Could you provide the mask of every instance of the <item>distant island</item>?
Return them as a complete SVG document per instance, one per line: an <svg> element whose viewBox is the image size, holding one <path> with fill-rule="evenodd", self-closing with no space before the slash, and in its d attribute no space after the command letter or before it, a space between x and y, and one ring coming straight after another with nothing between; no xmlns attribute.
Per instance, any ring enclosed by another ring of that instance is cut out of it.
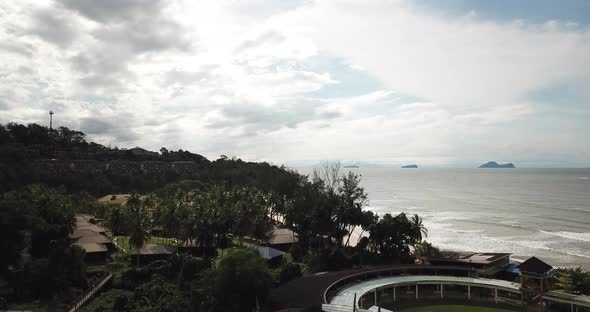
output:
<svg viewBox="0 0 590 312"><path fill-rule="evenodd" d="M357 165L346 165L348 166L343 166L343 168L359 168L359 166Z"/></svg>
<svg viewBox="0 0 590 312"><path fill-rule="evenodd" d="M414 164L412 165L407 165L400 167L403 168L418 168L418 166Z"/></svg>
<svg viewBox="0 0 590 312"><path fill-rule="evenodd" d="M481 168L516 168L513 163L501 164L496 163L498 162L490 161L478 167Z"/></svg>

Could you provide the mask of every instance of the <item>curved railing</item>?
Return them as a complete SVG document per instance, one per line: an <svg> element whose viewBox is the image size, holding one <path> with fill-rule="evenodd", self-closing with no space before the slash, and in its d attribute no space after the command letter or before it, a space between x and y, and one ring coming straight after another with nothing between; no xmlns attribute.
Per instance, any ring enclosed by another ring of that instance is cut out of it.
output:
<svg viewBox="0 0 590 312"><path fill-rule="evenodd" d="M461 272L470 275L474 270L470 268L456 266L422 265L398 265L390 267L364 271L346 276L336 281L326 288L323 295L323 303L328 305L334 294L335 294L346 285L368 279L374 278L378 278L382 276L392 276L406 273L410 274L420 270L425 271L433 271L437 273L443 271Z"/></svg>

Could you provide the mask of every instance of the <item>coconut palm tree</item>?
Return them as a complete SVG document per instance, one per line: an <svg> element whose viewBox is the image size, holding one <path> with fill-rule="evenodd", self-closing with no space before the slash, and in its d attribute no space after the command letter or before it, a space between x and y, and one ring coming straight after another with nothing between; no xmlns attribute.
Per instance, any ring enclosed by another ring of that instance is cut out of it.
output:
<svg viewBox="0 0 590 312"><path fill-rule="evenodd" d="M428 233L428 232L427 228L423 225L423 221L421 217L419 215L415 214L411 217L410 221L413 234L413 238L416 242L420 242L425 238L427 237Z"/></svg>
<svg viewBox="0 0 590 312"><path fill-rule="evenodd" d="M155 220L158 225L162 226L163 231L168 238L173 238L177 239L177 244L184 243L181 239L183 226L182 224L186 217L186 205L188 196L189 195L182 191L178 191L171 194L167 194L163 200L159 214Z"/></svg>
<svg viewBox="0 0 590 312"><path fill-rule="evenodd" d="M564 289L564 290L579 294L581 293L585 294L590 293L590 272L584 270L580 267L575 268L569 268L560 270L558 279L556 284L557 288Z"/></svg>
<svg viewBox="0 0 590 312"><path fill-rule="evenodd" d="M151 232L151 221L146 203L138 196L140 195L133 193L130 197L127 203L129 209L130 219L130 227L129 244L137 251L137 267L139 267L139 260L140 250L148 240Z"/></svg>

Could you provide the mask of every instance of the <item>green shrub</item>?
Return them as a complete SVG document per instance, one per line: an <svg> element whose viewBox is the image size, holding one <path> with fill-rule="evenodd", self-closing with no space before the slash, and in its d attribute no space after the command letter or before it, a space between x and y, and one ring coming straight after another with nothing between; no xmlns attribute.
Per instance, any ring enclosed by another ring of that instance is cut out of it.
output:
<svg viewBox="0 0 590 312"><path fill-rule="evenodd" d="M286 263L282 268L280 272L279 278L279 282L282 284L287 282L291 280L302 276L302 270L300 265L295 263Z"/></svg>
<svg viewBox="0 0 590 312"><path fill-rule="evenodd" d="M98 298L97 298L81 309L81 312L101 312L122 311L126 310L130 300L132 292L124 290L118 289L113 289L101 294Z"/></svg>

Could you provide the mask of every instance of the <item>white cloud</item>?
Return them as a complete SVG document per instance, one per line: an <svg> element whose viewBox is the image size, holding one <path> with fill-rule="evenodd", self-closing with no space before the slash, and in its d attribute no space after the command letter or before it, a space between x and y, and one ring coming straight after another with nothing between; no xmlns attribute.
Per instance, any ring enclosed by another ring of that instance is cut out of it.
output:
<svg viewBox="0 0 590 312"><path fill-rule="evenodd" d="M354 159L425 163L435 165L478 162L499 156L509 160L559 162L568 157L581 164L590 157L590 146L579 143L590 138L590 129L578 119L570 121L563 118L590 116L587 105L572 102L571 107L553 106L549 113L529 96L531 92L568 84L570 93L588 103L590 80L590 30L570 22L552 21L542 24L483 21L473 13L459 19L419 10L406 1L371 1L333 0L265 2L207 1L174 0L36 1L0 3L0 122L46 122L48 109L56 110L56 123L86 130L92 139L112 145L183 148L214 157L223 154L274 162L329 159ZM355 88L342 82L338 70L315 67L317 57L340 60L353 74L375 81L375 91L348 97L332 98L321 94L327 88ZM549 131L540 127L539 114L554 125ZM48 22L60 25L49 30L40 27Z"/></svg>

